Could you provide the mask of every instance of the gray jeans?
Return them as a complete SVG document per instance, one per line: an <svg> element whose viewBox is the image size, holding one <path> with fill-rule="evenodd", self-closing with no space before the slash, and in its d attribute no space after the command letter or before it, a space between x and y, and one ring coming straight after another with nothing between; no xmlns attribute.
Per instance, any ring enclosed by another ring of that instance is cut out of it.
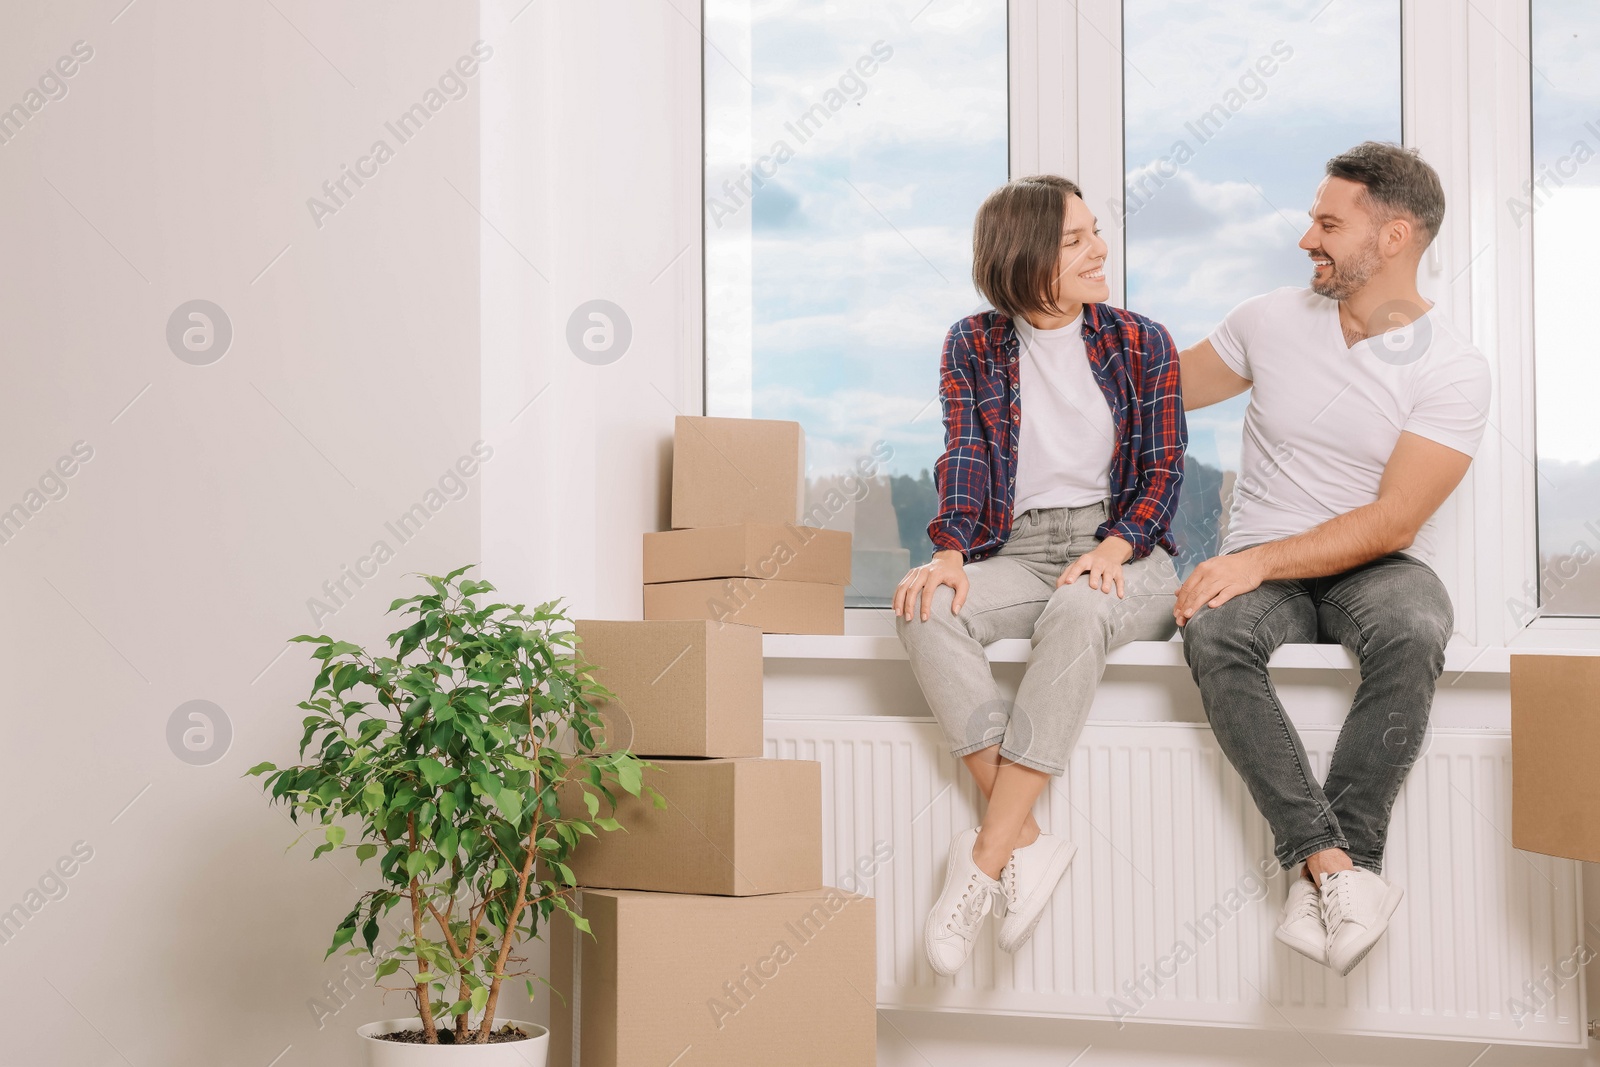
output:
<svg viewBox="0 0 1600 1067"><path fill-rule="evenodd" d="M1215 608L1203 607L1184 625L1184 648L1218 744L1241 775L1275 836L1275 854L1286 869L1325 848L1343 848L1356 866L1380 873L1391 808L1423 741L1446 644L1453 630L1453 610L1441 581L1427 565L1398 551L1336 576L1268 582ZM1283 709L1266 665L1273 651L1284 642L1341 643L1357 657L1361 680L1337 741L1325 783L1317 783L1298 733Z"/></svg>
<svg viewBox="0 0 1600 1067"><path fill-rule="evenodd" d="M1076 508L1030 509L1017 517L1010 535L997 554L964 566L969 592L959 614L952 614L953 589L941 585L933 594L929 620L896 618L896 626L925 699L945 732L952 754L959 757L998 743L1001 756L1055 776L1064 772L1088 712L1110 648L1134 640L1167 640L1174 632L1174 594L1180 583L1171 557L1157 546L1148 558L1123 564L1125 598L1091 588L1087 575L1057 589L1056 580L1071 561L1100 544L1093 533L1107 517L1108 502ZM982 647L1001 638L1031 638L1032 648L1015 703L1002 699Z"/></svg>

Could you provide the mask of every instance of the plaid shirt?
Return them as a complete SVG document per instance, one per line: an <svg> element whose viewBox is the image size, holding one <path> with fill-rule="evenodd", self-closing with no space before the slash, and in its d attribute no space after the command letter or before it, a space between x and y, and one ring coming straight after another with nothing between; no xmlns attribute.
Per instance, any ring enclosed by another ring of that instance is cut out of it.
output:
<svg viewBox="0 0 1600 1067"><path fill-rule="evenodd" d="M1021 412L1018 361L1019 337L1009 317L993 309L959 321L948 332L941 360L940 388L945 430L945 450L934 470L941 508L927 529L936 550L957 549L968 563L994 555L1009 537L1012 527ZM1110 465L1108 519L1095 532L1101 540L1114 534L1131 543L1134 560L1146 557L1157 544L1175 557L1179 553L1169 528L1177 509L1187 437L1175 347L1165 327L1145 317L1104 304L1085 304L1083 311L1083 340L1093 372L1111 410L1118 443Z"/></svg>

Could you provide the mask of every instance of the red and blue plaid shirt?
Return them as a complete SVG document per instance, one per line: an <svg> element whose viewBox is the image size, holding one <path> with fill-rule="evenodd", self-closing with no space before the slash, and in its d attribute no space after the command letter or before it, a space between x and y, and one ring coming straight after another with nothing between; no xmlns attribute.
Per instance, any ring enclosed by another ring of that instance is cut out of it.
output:
<svg viewBox="0 0 1600 1067"><path fill-rule="evenodd" d="M1009 316L992 309L959 321L948 332L942 355L940 382L946 447L934 470L941 508L927 529L936 550L956 549L969 563L995 554L1008 538L1012 527L1021 414L1018 359L1019 337ZM1110 465L1108 519L1096 530L1096 537L1120 536L1132 545L1134 559L1145 558L1157 544L1175 557L1179 552L1169 528L1177 509L1187 437L1175 346L1167 330L1152 319L1105 304L1086 304L1083 309L1083 341L1094 375L1111 409L1118 443Z"/></svg>

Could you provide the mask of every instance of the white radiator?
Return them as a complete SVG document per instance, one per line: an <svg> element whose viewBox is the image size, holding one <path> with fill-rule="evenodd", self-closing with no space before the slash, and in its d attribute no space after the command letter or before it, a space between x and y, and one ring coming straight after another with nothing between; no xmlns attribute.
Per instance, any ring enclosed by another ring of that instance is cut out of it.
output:
<svg viewBox="0 0 1600 1067"><path fill-rule="evenodd" d="M1273 861L1268 828L1206 727L1187 724L1093 723L1086 726L1067 774L1056 780L1036 810L1043 828L1076 840L1080 851L1029 944L1013 957L996 948L992 918L967 968L952 980L934 975L921 948L922 922L940 883L951 837L977 821L979 794L931 719L876 717L768 718L766 754L822 762L825 881L875 895L878 920L878 1004L886 1007L1422 1037L1570 1047L1584 1044L1581 888L1578 864L1518 851L1510 846L1510 744L1505 733L1436 730L1394 807L1385 871L1407 894L1382 941L1346 980L1279 945L1271 935L1288 883ZM1337 733L1306 728L1301 734L1321 777Z"/></svg>

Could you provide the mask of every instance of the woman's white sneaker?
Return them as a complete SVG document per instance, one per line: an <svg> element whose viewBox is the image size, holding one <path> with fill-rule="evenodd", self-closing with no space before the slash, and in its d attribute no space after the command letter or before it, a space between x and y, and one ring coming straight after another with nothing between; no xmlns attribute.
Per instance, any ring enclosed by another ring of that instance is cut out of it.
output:
<svg viewBox="0 0 1600 1067"><path fill-rule="evenodd" d="M1327 965L1327 933L1319 889L1313 880L1303 874L1296 877L1289 889L1276 932L1276 939L1295 951L1320 964Z"/></svg>
<svg viewBox="0 0 1600 1067"><path fill-rule="evenodd" d="M1342 976L1348 975L1373 947L1384 932L1403 895L1403 890L1375 873L1359 867L1323 876L1321 890L1324 919L1327 929L1327 965Z"/></svg>
<svg viewBox="0 0 1600 1067"><path fill-rule="evenodd" d="M930 964L937 973L952 977L964 966L969 957L979 929L1000 887L999 881L986 875L973 861L972 852L978 829L974 828L957 834L951 847L943 888L926 919L924 932L925 948Z"/></svg>
<svg viewBox="0 0 1600 1067"><path fill-rule="evenodd" d="M1005 915L998 937L999 947L1010 954L1019 951L1031 936L1061 879L1075 855L1076 845L1058 837L1041 832L1035 842L1014 851L1001 873L1000 883Z"/></svg>

